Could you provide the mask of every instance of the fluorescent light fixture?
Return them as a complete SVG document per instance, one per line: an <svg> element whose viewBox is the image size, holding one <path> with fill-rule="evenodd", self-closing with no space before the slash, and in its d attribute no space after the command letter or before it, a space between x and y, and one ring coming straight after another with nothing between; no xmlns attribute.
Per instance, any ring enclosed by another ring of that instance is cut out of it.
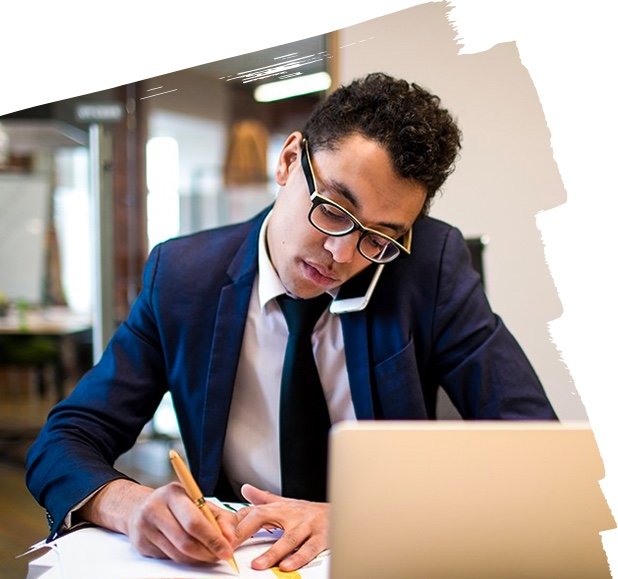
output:
<svg viewBox="0 0 618 579"><path fill-rule="evenodd" d="M254 97L257 102L271 102L305 94L327 90L331 84L331 79L329 74L325 72L321 72L313 74L300 76L270 83L263 84L257 87L254 92Z"/></svg>

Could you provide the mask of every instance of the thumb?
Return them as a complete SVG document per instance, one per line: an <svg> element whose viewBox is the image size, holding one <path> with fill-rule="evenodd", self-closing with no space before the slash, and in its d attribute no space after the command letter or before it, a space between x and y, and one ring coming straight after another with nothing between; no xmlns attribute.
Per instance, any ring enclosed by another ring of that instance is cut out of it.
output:
<svg viewBox="0 0 618 579"><path fill-rule="evenodd" d="M254 505L259 505L266 504L281 500L281 497L267 491L260 489L249 484L244 484L240 489L243 497L249 502Z"/></svg>

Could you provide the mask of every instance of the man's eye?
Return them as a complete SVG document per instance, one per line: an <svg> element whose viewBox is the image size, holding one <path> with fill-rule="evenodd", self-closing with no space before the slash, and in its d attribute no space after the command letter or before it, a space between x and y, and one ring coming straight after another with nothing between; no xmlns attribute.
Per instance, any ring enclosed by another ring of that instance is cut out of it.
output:
<svg viewBox="0 0 618 579"><path fill-rule="evenodd" d="M324 216L326 218L333 221L345 222L349 220L349 217L335 207L327 204L323 204L319 206L319 208Z"/></svg>
<svg viewBox="0 0 618 579"><path fill-rule="evenodd" d="M380 236L374 235L366 235L366 243L369 243L374 249L381 250L387 246L390 242L386 239Z"/></svg>

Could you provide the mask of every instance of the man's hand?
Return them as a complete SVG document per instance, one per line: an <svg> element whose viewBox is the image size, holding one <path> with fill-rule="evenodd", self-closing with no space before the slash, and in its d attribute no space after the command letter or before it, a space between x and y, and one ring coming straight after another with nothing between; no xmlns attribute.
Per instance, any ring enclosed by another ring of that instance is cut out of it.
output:
<svg viewBox="0 0 618 579"><path fill-rule="evenodd" d="M239 544L236 533L237 515L222 509L208 503L224 535L211 525L199 508L193 503L179 483L174 482L154 490L126 480L117 480L111 482L92 498L79 512L81 518L127 535L132 545L143 555L156 558L168 558L182 563L211 562L232 558L233 549Z"/></svg>
<svg viewBox="0 0 618 579"><path fill-rule="evenodd" d="M241 489L242 494L253 506L241 509L238 513L239 523L236 531L239 543L245 540L262 528L271 528L275 527L283 529L283 535L264 553L252 561L252 568L259 570L267 569L276 565L283 571L293 571L305 565L328 547L327 533L328 529L329 504L284 498L246 484Z"/></svg>

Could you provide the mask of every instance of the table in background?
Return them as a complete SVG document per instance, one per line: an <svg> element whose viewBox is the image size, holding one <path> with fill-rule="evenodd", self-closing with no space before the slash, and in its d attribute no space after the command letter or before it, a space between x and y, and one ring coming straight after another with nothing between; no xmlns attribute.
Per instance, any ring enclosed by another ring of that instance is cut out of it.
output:
<svg viewBox="0 0 618 579"><path fill-rule="evenodd" d="M13 309L0 319L0 364L9 366L30 367L36 369L39 392L42 396L45 391L45 369L49 366L53 367L54 386L58 400L64 397L64 381L66 377L77 373L80 358L84 356L81 351L91 343L92 326L89 316L76 313L65 307L50 307L48 308L27 310L21 313Z"/></svg>

